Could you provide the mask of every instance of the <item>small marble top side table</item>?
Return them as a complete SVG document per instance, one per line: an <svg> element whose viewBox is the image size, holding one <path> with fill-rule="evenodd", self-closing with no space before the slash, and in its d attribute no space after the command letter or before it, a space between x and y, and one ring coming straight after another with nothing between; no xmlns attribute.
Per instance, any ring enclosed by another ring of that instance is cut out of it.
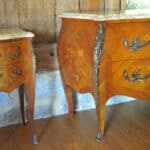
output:
<svg viewBox="0 0 150 150"><path fill-rule="evenodd" d="M31 49L31 41L34 36L34 34L33 33L24 31L25 30L10 28L12 29L0 29L0 91L3 91L9 93L14 90L14 89L19 87L20 106L23 123L24 125L25 123L25 118L24 99L24 95L25 95L28 101L29 113L29 127L31 131L30 132L32 135L33 139L33 143L36 144L38 143L35 133L34 120L34 106L35 86L35 65L34 56Z"/></svg>

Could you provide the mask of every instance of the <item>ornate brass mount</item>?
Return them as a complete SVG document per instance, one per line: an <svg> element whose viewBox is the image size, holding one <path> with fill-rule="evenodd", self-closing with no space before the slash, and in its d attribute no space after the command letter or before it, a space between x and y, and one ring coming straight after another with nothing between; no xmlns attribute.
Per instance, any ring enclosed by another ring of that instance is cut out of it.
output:
<svg viewBox="0 0 150 150"><path fill-rule="evenodd" d="M14 69L16 70L12 70L12 73L15 75L22 75L22 69Z"/></svg>
<svg viewBox="0 0 150 150"><path fill-rule="evenodd" d="M20 51L17 51L12 53L11 52L10 57L13 61L14 60L20 56Z"/></svg>
<svg viewBox="0 0 150 150"><path fill-rule="evenodd" d="M123 39L123 44L125 47L130 49L131 51L136 52L138 49L143 48L149 45L150 45L150 40L149 40L143 44L141 42L139 38L135 38L130 44L129 41L127 39Z"/></svg>
<svg viewBox="0 0 150 150"><path fill-rule="evenodd" d="M133 83L137 81L143 81L149 78L150 78L150 74L146 75L143 77L142 78L140 72L141 70L134 71L131 75L131 77L129 76L127 71L125 69L123 72L123 77L129 81L131 83Z"/></svg>
<svg viewBox="0 0 150 150"><path fill-rule="evenodd" d="M96 41L94 49L94 58L96 73L97 76L99 71L100 56L102 52L103 47L103 43L105 34L105 30L103 25L101 23L98 28L98 31L96 37Z"/></svg>
<svg viewBox="0 0 150 150"><path fill-rule="evenodd" d="M99 87L99 77L100 61L100 57L102 53L103 45L103 43L105 35L105 30L103 25L101 23L98 28L98 32L97 32L95 45L94 50L94 60L95 64L96 78L96 99L97 99L96 101L100 100L99 99L99 89L98 91ZM99 142L102 138L103 136L100 131L97 136L97 142Z"/></svg>

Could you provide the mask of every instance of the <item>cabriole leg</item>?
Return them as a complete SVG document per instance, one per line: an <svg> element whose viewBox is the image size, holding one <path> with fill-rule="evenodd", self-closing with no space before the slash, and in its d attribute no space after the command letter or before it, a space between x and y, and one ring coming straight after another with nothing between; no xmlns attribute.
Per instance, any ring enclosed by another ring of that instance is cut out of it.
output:
<svg viewBox="0 0 150 150"><path fill-rule="evenodd" d="M35 132L34 117L34 98L35 94L34 87L34 83L30 82L27 86L28 94L28 103L29 107L28 105L29 111L29 126L31 131L33 144L38 144L38 142Z"/></svg>
<svg viewBox="0 0 150 150"><path fill-rule="evenodd" d="M97 135L97 142L98 142L102 139L104 135L105 123L105 103L103 104L101 104L97 107L99 107L98 115L99 119L99 131Z"/></svg>
<svg viewBox="0 0 150 150"><path fill-rule="evenodd" d="M24 101L24 84L22 84L19 88L19 93L20 107L22 119L24 126L26 124L25 121L25 114Z"/></svg>
<svg viewBox="0 0 150 150"><path fill-rule="evenodd" d="M94 98L95 98L96 108L97 115L98 125L98 133L96 137L98 143L101 139L102 141L103 135L104 137L105 122L105 116L106 106L105 106L107 98L106 97L104 93L103 91L102 93L103 89L102 91L101 89L101 94L98 96L96 92L93 94Z"/></svg>
<svg viewBox="0 0 150 150"><path fill-rule="evenodd" d="M68 103L69 115L72 119L74 112L74 107L73 94L73 89L69 86L65 85L64 87L66 95L66 96Z"/></svg>

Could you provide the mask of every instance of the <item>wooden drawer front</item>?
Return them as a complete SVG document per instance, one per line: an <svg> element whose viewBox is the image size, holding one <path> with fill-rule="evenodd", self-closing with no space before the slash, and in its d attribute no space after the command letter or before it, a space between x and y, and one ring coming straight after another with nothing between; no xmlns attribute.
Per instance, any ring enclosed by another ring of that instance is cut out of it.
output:
<svg viewBox="0 0 150 150"><path fill-rule="evenodd" d="M0 44L0 65L3 65L13 63L20 61L23 61L28 60L29 56L30 58L30 49L24 44L26 44L21 38L20 40L14 41L9 41L1 43Z"/></svg>
<svg viewBox="0 0 150 150"><path fill-rule="evenodd" d="M111 60L120 60L129 59L150 58L150 22L132 23L134 22L130 23L116 23L107 24L105 37L104 44L104 50L105 54L107 54Z"/></svg>
<svg viewBox="0 0 150 150"><path fill-rule="evenodd" d="M6 47L0 48L0 55L1 53L0 60L0 65L12 63L18 61L22 61L23 60L22 51L20 47L18 46L14 46L16 47Z"/></svg>
<svg viewBox="0 0 150 150"><path fill-rule="evenodd" d="M29 70L28 65L24 67L22 67L26 64L19 63L18 64L8 65L3 66L5 67L0 67L0 90L6 91L9 92L15 88L16 88L23 83L26 79L26 75Z"/></svg>
<svg viewBox="0 0 150 150"><path fill-rule="evenodd" d="M135 90L150 91L150 60L141 60L137 61L124 61L113 63L112 68L112 76L113 76L112 80L112 84L116 86L114 87L123 87Z"/></svg>
<svg viewBox="0 0 150 150"><path fill-rule="evenodd" d="M9 65L8 68L8 84L18 84L18 82L19 82L23 79L24 73L24 72L21 65L20 64L18 65L14 65L16 66Z"/></svg>

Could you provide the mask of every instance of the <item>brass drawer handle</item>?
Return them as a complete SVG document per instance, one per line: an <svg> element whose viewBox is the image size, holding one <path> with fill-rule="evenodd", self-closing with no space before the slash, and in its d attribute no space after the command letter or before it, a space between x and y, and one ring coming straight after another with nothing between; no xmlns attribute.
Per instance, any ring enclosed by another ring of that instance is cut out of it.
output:
<svg viewBox="0 0 150 150"><path fill-rule="evenodd" d="M123 72L123 77L131 83L134 83L136 81L143 81L148 79L149 77L150 79L150 74L146 75L143 77L142 78L140 72L141 70L134 71L131 75L132 76L129 76L127 71L125 69Z"/></svg>
<svg viewBox="0 0 150 150"><path fill-rule="evenodd" d="M17 51L12 53L11 52L10 57L13 61L14 60L20 56L20 51Z"/></svg>
<svg viewBox="0 0 150 150"><path fill-rule="evenodd" d="M12 73L15 75L22 75L22 69L15 69L17 70L12 70Z"/></svg>
<svg viewBox="0 0 150 150"><path fill-rule="evenodd" d="M149 40L146 42L142 44L139 38L134 39L132 42L130 42L126 39L123 39L123 43L124 47L129 48L131 51L136 52L138 49L143 48L149 45L150 45L150 40Z"/></svg>

